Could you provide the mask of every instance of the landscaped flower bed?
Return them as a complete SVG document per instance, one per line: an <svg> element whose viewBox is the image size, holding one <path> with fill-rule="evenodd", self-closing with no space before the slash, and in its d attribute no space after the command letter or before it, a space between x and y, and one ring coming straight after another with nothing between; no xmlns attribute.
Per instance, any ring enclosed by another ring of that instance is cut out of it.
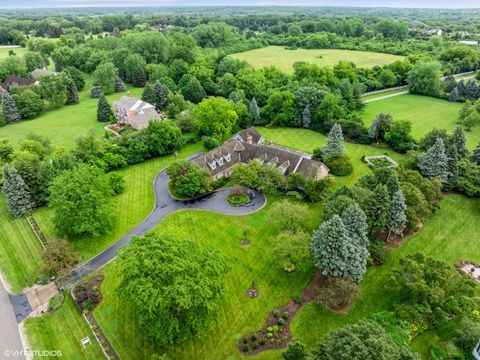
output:
<svg viewBox="0 0 480 360"><path fill-rule="evenodd" d="M235 186L227 197L228 204L229 203L233 205L243 205L249 202L250 199L248 195L246 194L244 189L240 186Z"/></svg>

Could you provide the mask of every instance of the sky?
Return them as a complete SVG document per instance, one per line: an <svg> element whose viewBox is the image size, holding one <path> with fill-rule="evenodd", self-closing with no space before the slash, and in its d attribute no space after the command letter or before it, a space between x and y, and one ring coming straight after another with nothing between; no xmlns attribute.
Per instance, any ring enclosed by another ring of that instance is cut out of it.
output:
<svg viewBox="0 0 480 360"><path fill-rule="evenodd" d="M270 6L274 5L281 6L341 6L364 7L391 7L414 8L480 8L480 0L376 0L270 0L155 0L151 1L139 0L99 0L95 1L91 0L0 0L0 8L27 8L50 7L70 7L103 6L128 7L131 6Z"/></svg>

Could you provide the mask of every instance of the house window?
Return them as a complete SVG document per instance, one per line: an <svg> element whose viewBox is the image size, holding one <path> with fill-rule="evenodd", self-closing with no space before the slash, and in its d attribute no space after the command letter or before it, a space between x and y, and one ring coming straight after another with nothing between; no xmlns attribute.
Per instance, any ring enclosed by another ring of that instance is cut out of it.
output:
<svg viewBox="0 0 480 360"><path fill-rule="evenodd" d="M221 167L223 164L223 158L219 158L217 161Z"/></svg>
<svg viewBox="0 0 480 360"><path fill-rule="evenodd" d="M213 162L209 163L208 163L210 167L212 170L216 169L216 164L215 159Z"/></svg>
<svg viewBox="0 0 480 360"><path fill-rule="evenodd" d="M229 152L226 157L226 160L227 162L231 161L231 155Z"/></svg>

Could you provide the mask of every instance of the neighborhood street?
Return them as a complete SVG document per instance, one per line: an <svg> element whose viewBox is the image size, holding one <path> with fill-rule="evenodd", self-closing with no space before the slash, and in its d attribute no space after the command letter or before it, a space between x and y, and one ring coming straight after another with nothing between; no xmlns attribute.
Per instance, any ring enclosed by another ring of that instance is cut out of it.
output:
<svg viewBox="0 0 480 360"><path fill-rule="evenodd" d="M8 293L4 287L3 283L0 280L0 354L0 359L23 359L25 358L21 353L23 349L19 333L18 326L14 313L13 308L10 302Z"/></svg>

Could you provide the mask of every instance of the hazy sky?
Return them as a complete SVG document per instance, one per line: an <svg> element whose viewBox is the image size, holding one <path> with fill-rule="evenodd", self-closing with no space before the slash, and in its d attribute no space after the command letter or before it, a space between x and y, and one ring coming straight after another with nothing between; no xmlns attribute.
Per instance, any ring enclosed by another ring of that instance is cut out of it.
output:
<svg viewBox="0 0 480 360"><path fill-rule="evenodd" d="M301 6L344 6L367 7L399 7L422 8L480 8L480 0L227 0L156 0L152 1L132 0L99 0L95 1L91 0L0 0L0 8L5 8L59 7L100 6L163 6L258 6L282 5L286 6L290 5Z"/></svg>

